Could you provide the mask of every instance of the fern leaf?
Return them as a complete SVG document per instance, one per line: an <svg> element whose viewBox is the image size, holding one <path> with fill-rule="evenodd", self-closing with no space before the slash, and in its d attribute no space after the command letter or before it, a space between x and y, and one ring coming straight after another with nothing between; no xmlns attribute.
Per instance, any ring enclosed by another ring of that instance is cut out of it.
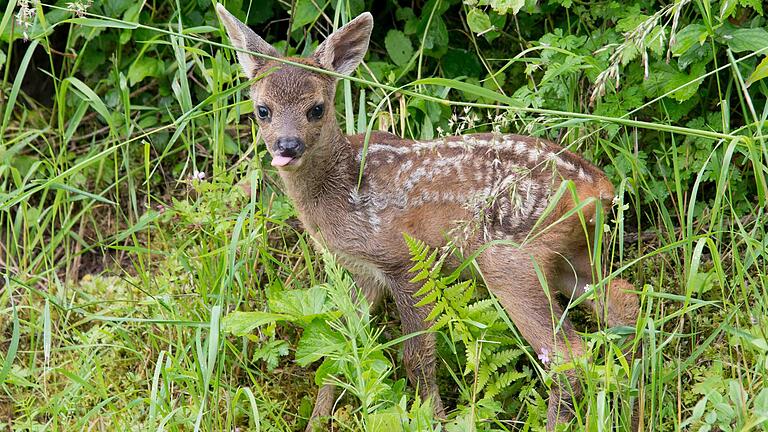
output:
<svg viewBox="0 0 768 432"><path fill-rule="evenodd" d="M435 331L439 330L445 327L451 320L451 316L446 314L443 314L436 322L432 325L431 329Z"/></svg>
<svg viewBox="0 0 768 432"><path fill-rule="evenodd" d="M421 307L432 303L440 296L440 292L436 290L434 290L427 294L413 306L417 307Z"/></svg>
<svg viewBox="0 0 768 432"><path fill-rule="evenodd" d="M517 371L507 371L492 378L492 382L488 386L485 393L485 397L492 398L496 396L504 389L510 386L513 382L526 377L525 373Z"/></svg>
<svg viewBox="0 0 768 432"><path fill-rule="evenodd" d="M431 279L428 279L417 292L413 294L413 297L420 297L434 290L435 290L436 286L435 281Z"/></svg>
<svg viewBox="0 0 768 432"><path fill-rule="evenodd" d="M433 321L441 315L445 309L445 303L443 299L436 301L435 305L430 313L426 318L425 320L428 321Z"/></svg>
<svg viewBox="0 0 768 432"><path fill-rule="evenodd" d="M429 271L426 269L422 269L418 274L413 277L410 281L412 283L418 282L427 279L429 276Z"/></svg>

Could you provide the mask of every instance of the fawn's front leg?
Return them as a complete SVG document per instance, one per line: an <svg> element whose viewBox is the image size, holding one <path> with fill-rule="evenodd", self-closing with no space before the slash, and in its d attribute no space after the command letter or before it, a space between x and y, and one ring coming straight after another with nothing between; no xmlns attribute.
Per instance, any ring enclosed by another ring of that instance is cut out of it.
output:
<svg viewBox="0 0 768 432"><path fill-rule="evenodd" d="M352 295L355 299L359 293L367 300L371 312L375 311L378 307L386 293L387 288L381 279L367 273L351 271L357 289L353 289ZM309 422L304 432L311 432L314 430L324 430L326 429L322 423L322 417L330 417L336 397L335 386L330 384L324 384L318 391L315 404Z"/></svg>
<svg viewBox="0 0 768 432"><path fill-rule="evenodd" d="M428 332L411 337L404 342L404 364L409 381L416 387L421 396L431 398L436 417L445 418L445 412L436 382L436 343L434 333ZM428 329L430 323L425 321L430 311L429 307L416 307L415 303L419 301L412 296L420 287L409 281L406 270L397 275L388 278L390 291L396 303L401 322L401 330L404 335L423 331Z"/></svg>

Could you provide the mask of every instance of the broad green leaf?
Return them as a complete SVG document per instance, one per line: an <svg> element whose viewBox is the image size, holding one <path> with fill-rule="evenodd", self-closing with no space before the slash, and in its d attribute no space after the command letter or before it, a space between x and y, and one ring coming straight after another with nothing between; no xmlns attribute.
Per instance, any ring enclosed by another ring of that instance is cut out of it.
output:
<svg viewBox="0 0 768 432"><path fill-rule="evenodd" d="M489 4L496 12L503 15L508 14L511 9L513 15L516 15L525 4L525 0L490 0Z"/></svg>
<svg viewBox="0 0 768 432"><path fill-rule="evenodd" d="M296 349L296 362L301 366L305 366L326 356L343 351L346 347L346 342L342 335L332 330L324 320L316 319L309 324L305 329Z"/></svg>
<svg viewBox="0 0 768 432"><path fill-rule="evenodd" d="M430 23L429 14L425 11L424 15L418 27L417 34L421 38L427 28L427 24L429 23L429 30L423 38L424 43L423 46L425 50L429 51L431 55L437 54L442 55L444 50L447 49L448 43L449 41L447 28L443 19L439 16L434 16Z"/></svg>
<svg viewBox="0 0 768 432"><path fill-rule="evenodd" d="M161 76L164 64L163 64L162 60L144 56L142 56L130 65L127 76L130 84L132 86L148 77L156 77Z"/></svg>
<svg viewBox="0 0 768 432"><path fill-rule="evenodd" d="M768 343L765 338L763 338L755 337L750 340L753 345L758 348L762 351L764 352L768 351Z"/></svg>
<svg viewBox="0 0 768 432"><path fill-rule="evenodd" d="M322 286L318 286L305 290L290 290L281 292L273 295L269 300L269 305L272 312L281 314L285 314L293 318L308 321L328 311L329 307L326 304L326 291Z"/></svg>
<svg viewBox="0 0 768 432"><path fill-rule="evenodd" d="M404 431L400 413L383 411L384 412L375 412L369 415L368 418L367 425L370 430L379 431L388 431L395 432Z"/></svg>
<svg viewBox="0 0 768 432"><path fill-rule="evenodd" d="M746 86L750 86L751 84L764 78L768 77L768 55L759 63L755 70L750 75L746 81Z"/></svg>
<svg viewBox="0 0 768 432"><path fill-rule="evenodd" d="M482 73L482 66L475 54L463 49L448 48L448 50L441 60L441 65L447 78L453 78L461 76L468 77L477 76Z"/></svg>
<svg viewBox="0 0 768 432"><path fill-rule="evenodd" d="M410 38L402 32L398 30L389 30L385 39L385 46L388 54L394 63L399 66L403 66L408 63L413 54L413 47Z"/></svg>
<svg viewBox="0 0 768 432"><path fill-rule="evenodd" d="M700 63L693 66L690 74L675 70L661 72L657 78L661 90L659 94L665 94L671 92L669 96L680 102L688 100L695 95L702 81L702 76L705 70L705 65Z"/></svg>
<svg viewBox="0 0 768 432"><path fill-rule="evenodd" d="M492 25L489 16L484 12L476 8L472 8L467 15L467 23L471 31L479 34L487 31L491 29Z"/></svg>
<svg viewBox="0 0 768 432"><path fill-rule="evenodd" d="M768 388L763 388L755 398L754 397L753 406L756 414L764 417L768 417Z"/></svg>
<svg viewBox="0 0 768 432"><path fill-rule="evenodd" d="M237 336L243 336L252 332L255 328L278 321L285 320L290 320L290 316L284 314L272 313L261 311L253 311L247 312L239 311L235 311L228 314L222 321L222 331L233 334Z"/></svg>
<svg viewBox="0 0 768 432"><path fill-rule="evenodd" d="M706 38L707 34L707 30L705 26L701 24L690 24L675 34L675 42L670 51L676 56L680 56L686 52L696 43L702 44Z"/></svg>
<svg viewBox="0 0 768 432"><path fill-rule="evenodd" d="M256 25L264 23L273 18L274 14L274 0L262 0L247 3L249 10L247 14L247 25Z"/></svg>
<svg viewBox="0 0 768 432"><path fill-rule="evenodd" d="M330 358L326 358L321 365L315 372L315 384L319 386L324 385L327 377L332 375L336 375L340 373L338 361Z"/></svg>
<svg viewBox="0 0 768 432"><path fill-rule="evenodd" d="M753 52L765 49L763 52L768 52L768 31L762 28L740 28L728 33L724 33L722 37L725 42L732 51L736 53L748 51Z"/></svg>
<svg viewBox="0 0 768 432"><path fill-rule="evenodd" d="M291 31L295 31L315 21L319 16L321 12L314 1L310 0L298 0L293 11L292 19L293 19Z"/></svg>

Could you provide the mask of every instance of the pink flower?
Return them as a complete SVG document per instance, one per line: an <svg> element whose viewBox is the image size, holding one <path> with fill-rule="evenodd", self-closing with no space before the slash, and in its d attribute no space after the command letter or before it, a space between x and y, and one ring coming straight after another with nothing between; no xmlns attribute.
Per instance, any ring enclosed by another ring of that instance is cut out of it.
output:
<svg viewBox="0 0 768 432"><path fill-rule="evenodd" d="M550 360L549 354L549 350L547 348L543 348L538 356L538 358L544 365L549 364Z"/></svg>

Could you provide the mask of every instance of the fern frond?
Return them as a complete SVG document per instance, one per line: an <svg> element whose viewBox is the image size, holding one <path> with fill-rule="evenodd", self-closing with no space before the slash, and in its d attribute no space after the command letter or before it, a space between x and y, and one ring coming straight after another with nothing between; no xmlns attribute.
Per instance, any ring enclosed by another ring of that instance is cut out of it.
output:
<svg viewBox="0 0 768 432"><path fill-rule="evenodd" d="M493 366L495 370L508 365L519 358L523 353L522 349L515 348L511 348L501 351L497 352L491 355L488 360L488 364Z"/></svg>
<svg viewBox="0 0 768 432"><path fill-rule="evenodd" d="M495 376L492 379L493 382L489 384L485 392L485 397L492 398L498 395L502 391L514 382L527 376L528 375L523 372L511 370Z"/></svg>

